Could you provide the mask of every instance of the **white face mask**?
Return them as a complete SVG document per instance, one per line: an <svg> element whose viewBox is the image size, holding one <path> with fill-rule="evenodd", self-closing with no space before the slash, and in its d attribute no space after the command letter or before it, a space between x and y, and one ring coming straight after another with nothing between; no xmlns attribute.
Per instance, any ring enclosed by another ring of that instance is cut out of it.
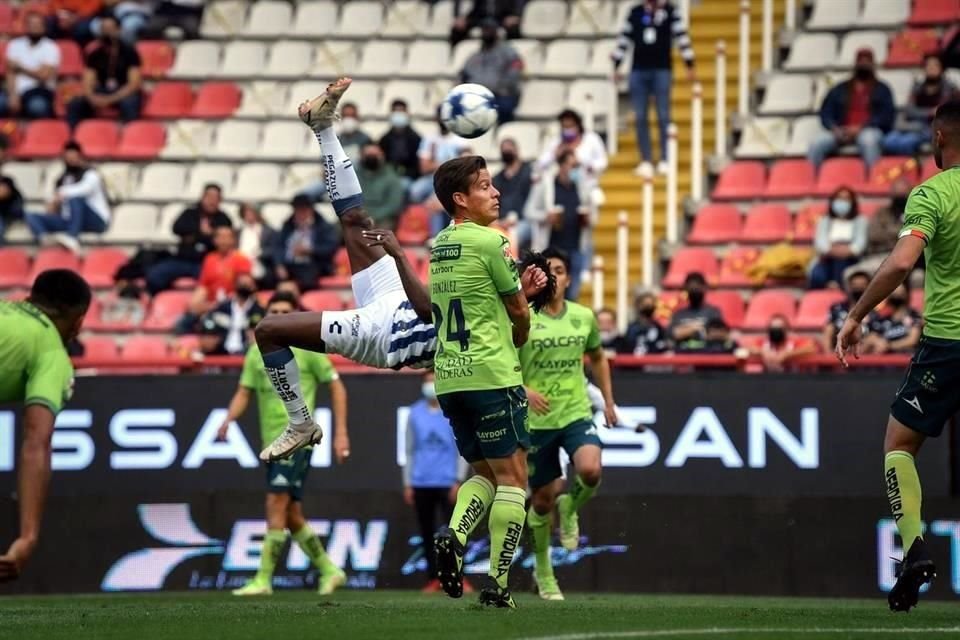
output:
<svg viewBox="0 0 960 640"><path fill-rule="evenodd" d="M395 111L390 114L389 121L392 127L401 128L408 126L410 121L409 114L399 111Z"/></svg>
<svg viewBox="0 0 960 640"><path fill-rule="evenodd" d="M359 122L356 118L350 117L346 117L341 120L340 125L341 132L345 134L351 134L357 131L359 126Z"/></svg>
<svg viewBox="0 0 960 640"><path fill-rule="evenodd" d="M841 218L845 218L849 216L852 210L852 202L845 200L835 200L831 205L832 212Z"/></svg>
<svg viewBox="0 0 960 640"><path fill-rule="evenodd" d="M424 382L422 385L422 394L425 398L429 400L433 400L437 397L434 382Z"/></svg>

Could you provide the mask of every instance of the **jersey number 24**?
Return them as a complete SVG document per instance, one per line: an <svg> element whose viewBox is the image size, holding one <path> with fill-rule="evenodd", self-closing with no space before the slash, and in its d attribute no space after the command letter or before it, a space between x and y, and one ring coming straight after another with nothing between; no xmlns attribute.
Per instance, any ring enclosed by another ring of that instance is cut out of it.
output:
<svg viewBox="0 0 960 640"><path fill-rule="evenodd" d="M461 298L454 298L450 300L447 312L447 324L445 341L450 342L458 342L461 351L465 351L469 349L469 341L471 333L467 326L466 320L464 316L462 302ZM435 302L432 307L434 322L438 335L443 327L444 316L439 306Z"/></svg>

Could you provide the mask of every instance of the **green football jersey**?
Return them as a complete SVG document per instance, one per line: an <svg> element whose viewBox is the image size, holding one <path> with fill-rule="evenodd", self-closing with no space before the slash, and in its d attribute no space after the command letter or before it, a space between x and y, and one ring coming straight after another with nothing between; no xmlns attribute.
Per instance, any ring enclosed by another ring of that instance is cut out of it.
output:
<svg viewBox="0 0 960 640"><path fill-rule="evenodd" d="M55 414L61 410L72 394L73 378L73 367L59 333L49 318L38 308L27 302L12 302L0 300L0 403L23 401L24 405L39 404L47 407Z"/></svg>
<svg viewBox="0 0 960 640"><path fill-rule="evenodd" d="M251 345L245 357L240 379L240 385L253 390L256 394L262 442L268 443L279 437L288 423L288 416L283 402L277 395L265 371L262 357L258 345ZM301 389L307 406L313 411L316 405L316 394L319 384L327 384L340 378L329 358L324 354L293 348L294 357L300 369L301 377Z"/></svg>
<svg viewBox="0 0 960 640"><path fill-rule="evenodd" d="M519 273L509 250L509 241L497 231L469 222L448 226L436 236L430 259L430 289L438 346L435 358L435 383L437 393L442 395L460 391L506 388L522 384L518 355L512 339L512 324L500 296L515 294L520 288Z"/></svg>
<svg viewBox="0 0 960 640"><path fill-rule="evenodd" d="M563 312L554 317L543 311L533 315L529 340L520 350L520 355L524 384L546 397L550 405L550 412L542 416L531 410L529 414L529 425L531 429L561 429L576 421L592 419L592 407L586 391L583 364L584 355L601 347L601 341L594 313L584 305L566 301Z"/></svg>
<svg viewBox="0 0 960 640"><path fill-rule="evenodd" d="M900 235L916 235L926 240L925 257L926 265L924 315L925 323L924 334L931 337L955 340L960 340L960 165L943 171L912 190L908 199L904 214L904 224Z"/></svg>

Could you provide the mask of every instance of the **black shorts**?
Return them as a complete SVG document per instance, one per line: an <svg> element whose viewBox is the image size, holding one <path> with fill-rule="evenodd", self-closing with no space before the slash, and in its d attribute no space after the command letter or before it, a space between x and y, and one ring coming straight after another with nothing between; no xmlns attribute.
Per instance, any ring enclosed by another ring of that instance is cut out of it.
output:
<svg viewBox="0 0 960 640"><path fill-rule="evenodd" d="M935 437L940 435L946 422L960 410L960 341L923 336L922 337L891 407L891 415L904 425L926 436Z"/></svg>
<svg viewBox="0 0 960 640"><path fill-rule="evenodd" d="M526 450L531 446L527 425L528 405L525 389L521 386L501 389L460 391L438 396L438 400L445 416L450 422L459 452L468 463L489 459L507 458L514 454L518 448Z"/></svg>

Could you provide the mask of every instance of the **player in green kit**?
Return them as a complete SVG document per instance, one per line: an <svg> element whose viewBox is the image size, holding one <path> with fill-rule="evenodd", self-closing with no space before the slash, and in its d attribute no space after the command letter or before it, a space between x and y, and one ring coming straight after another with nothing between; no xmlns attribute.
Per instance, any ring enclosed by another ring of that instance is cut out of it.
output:
<svg viewBox="0 0 960 640"><path fill-rule="evenodd" d="M316 534L306 521L301 504L304 483L309 467L312 448L300 448L288 458L266 463L267 479L266 513L268 527L261 552L260 568L252 580L232 593L238 596L272 595L272 574L287 539L286 530L318 569L318 594L329 595L346 582L346 574L330 560ZM252 345L246 355L238 388L230 404L227 416L218 434L221 439L225 438L230 425L246 411L252 392L256 394L262 440L265 444L276 438L287 427L288 415L281 399L277 396L265 370L258 346ZM344 462L350 454L347 426L347 392L329 358L324 354L293 348L293 353L301 372L301 390L309 408L314 409L317 388L322 384L329 385L335 424L334 451L338 463ZM291 293L274 294L267 307L267 315L286 314L297 310L297 300Z"/></svg>
<svg viewBox="0 0 960 640"><path fill-rule="evenodd" d="M862 337L861 322L871 311L907 278L923 252L926 259L924 318L923 336L892 404L885 437L884 482L888 499L906 552L897 572L898 579L887 598L893 611L907 611L918 603L919 589L935 577L935 566L924 542L921 515L921 486L915 463L915 457L926 438L939 436L945 423L960 409L960 101L952 101L939 106L932 124L934 159L942 171L911 191L904 213L904 224L898 241L890 255L880 267L860 300L851 312L838 335L836 352L843 365L850 350L856 358Z"/></svg>
<svg viewBox="0 0 960 640"><path fill-rule="evenodd" d="M595 379L603 395L606 426L617 424L609 367L604 353L594 312L582 305L564 300L570 282L568 257L560 251L549 249L543 253L556 280L556 289L546 307L532 317L530 338L520 351L523 378L532 411L530 418L531 446L528 456L529 485L533 493L527 520L533 539L535 555L535 579L541 599L563 600L550 560L551 515L555 506L558 510L562 546L568 550L576 550L579 543L578 509L597 492L601 477L601 444L593 418L593 409L584 384L584 356L590 359ZM562 474L559 456L562 447L573 461L576 473L568 493L556 496L556 481Z"/></svg>
<svg viewBox="0 0 960 640"><path fill-rule="evenodd" d="M72 395L73 369L65 345L78 335L91 301L91 290L82 277L70 270L57 269L43 272L36 278L27 301L21 302L0 301L0 404L22 402L24 406L22 442L18 471L17 493L19 502L20 535L0 558L0 582L16 579L35 549L39 536L41 519L51 473L51 443L56 415Z"/></svg>

